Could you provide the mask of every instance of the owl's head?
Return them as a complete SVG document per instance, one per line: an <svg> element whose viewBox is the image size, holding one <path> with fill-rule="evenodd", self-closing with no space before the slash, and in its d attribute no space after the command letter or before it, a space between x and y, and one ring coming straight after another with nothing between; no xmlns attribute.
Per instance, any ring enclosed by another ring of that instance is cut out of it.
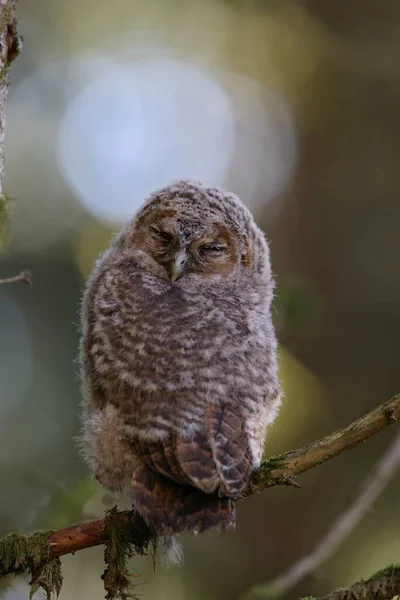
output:
<svg viewBox="0 0 400 600"><path fill-rule="evenodd" d="M179 286L200 277L203 285L219 281L236 279L239 274L249 274L269 270L268 248L262 233L256 225L250 212L236 196L223 190L215 188L208 188L199 183L190 181L178 181L152 194L118 238L117 243L124 254L135 258L136 262L152 274Z"/></svg>

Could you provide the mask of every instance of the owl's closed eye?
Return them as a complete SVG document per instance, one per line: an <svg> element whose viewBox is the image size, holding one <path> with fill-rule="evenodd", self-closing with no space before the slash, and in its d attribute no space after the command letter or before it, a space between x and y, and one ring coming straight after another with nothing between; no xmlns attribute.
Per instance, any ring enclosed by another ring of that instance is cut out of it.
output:
<svg viewBox="0 0 400 600"><path fill-rule="evenodd" d="M127 243L141 250L158 265L163 268L165 276L175 281L189 274L195 274L207 276L219 275L223 276L232 273L238 260L238 244L231 230L218 220L198 222L193 220L188 217L184 218L179 211L158 209L138 220Z"/></svg>

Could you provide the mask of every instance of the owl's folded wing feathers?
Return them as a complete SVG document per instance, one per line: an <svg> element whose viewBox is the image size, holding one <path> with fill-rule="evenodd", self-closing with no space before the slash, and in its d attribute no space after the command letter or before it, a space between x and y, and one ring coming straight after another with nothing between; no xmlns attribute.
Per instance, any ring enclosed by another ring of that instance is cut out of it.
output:
<svg viewBox="0 0 400 600"><path fill-rule="evenodd" d="M171 431L166 438L152 441L138 438L131 441L135 452L153 473L158 473L180 484L192 486L208 494L217 494L221 497L238 497L248 482L253 465L252 458L245 430L243 421L238 410L227 404L219 406L209 404L206 409L204 416L204 428L193 435L189 436Z"/></svg>
<svg viewBox="0 0 400 600"><path fill-rule="evenodd" d="M233 499L238 497L248 481L253 465L252 458L242 419L238 411L228 404L218 406L209 404L205 410L203 428L192 436L185 436L185 432L170 431L166 438L151 440L138 436L131 440L132 447L141 462L132 477L132 491L135 508L158 535L167 535L184 531L203 532L218 527L227 530L235 526L235 511ZM141 402L146 400L141 392Z"/></svg>

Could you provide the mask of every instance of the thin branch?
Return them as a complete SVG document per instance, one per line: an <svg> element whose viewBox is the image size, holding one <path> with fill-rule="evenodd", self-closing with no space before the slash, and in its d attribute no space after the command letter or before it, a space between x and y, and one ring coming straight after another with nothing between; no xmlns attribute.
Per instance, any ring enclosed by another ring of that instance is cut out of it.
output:
<svg viewBox="0 0 400 600"><path fill-rule="evenodd" d="M243 496L246 497L276 485L293 485L294 476L310 469L359 444L397 421L400 417L400 394L399 394L350 425L302 448L264 461L258 471L254 473L247 487ZM105 543L108 517L59 530L49 535L49 557L57 557L90 547ZM130 542L136 544L144 544L152 540L154 536L134 511L123 511L113 517L118 519L122 525L126 525L129 529ZM5 574L0 571L0 576Z"/></svg>
<svg viewBox="0 0 400 600"><path fill-rule="evenodd" d="M243 596L243 600L261 598L265 599L272 598L278 598L285 594L311 573L323 562L332 555L339 545L348 537L351 532L368 512L373 504L383 491L400 467L400 433L396 437L382 457L375 466L373 471L363 485L360 493L348 509L338 517L327 534L317 545L312 553L298 561L284 573L267 584L254 586Z"/></svg>
<svg viewBox="0 0 400 600"><path fill-rule="evenodd" d="M80 550L98 545L103 544L108 540L108 525L111 518L110 515L100 519L59 530L51 533L48 540L50 552L50 557L57 557ZM112 515L113 520L118 519L120 525L130 532L129 538L131 543L139 545L144 545L150 541L155 537L138 514L133 511L121 511Z"/></svg>
<svg viewBox="0 0 400 600"><path fill-rule="evenodd" d="M301 448L262 462L259 470L253 474L252 478L243 495L245 497L264 490L275 485L291 485L295 484L294 478L298 475L313 468L358 445L400 419L400 393L357 420L347 427L336 431L321 439Z"/></svg>
<svg viewBox="0 0 400 600"><path fill-rule="evenodd" d="M9 278L1 279L0 280L0 285L2 284L17 283L24 283L30 285L32 284L31 274L27 271L22 271L17 275Z"/></svg>

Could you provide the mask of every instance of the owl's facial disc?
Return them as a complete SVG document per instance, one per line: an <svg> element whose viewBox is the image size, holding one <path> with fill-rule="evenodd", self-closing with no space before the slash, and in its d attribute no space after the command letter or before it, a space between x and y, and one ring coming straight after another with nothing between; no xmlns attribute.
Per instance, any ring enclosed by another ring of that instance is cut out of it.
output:
<svg viewBox="0 0 400 600"><path fill-rule="evenodd" d="M211 281L216 278L226 277L233 272L238 262L238 241L234 232L229 229L225 224L214 220L207 222L170 209L151 212L136 224L132 241L135 247L143 251L153 262L155 271L161 267L160 276L167 277L173 284L189 275L198 275Z"/></svg>

